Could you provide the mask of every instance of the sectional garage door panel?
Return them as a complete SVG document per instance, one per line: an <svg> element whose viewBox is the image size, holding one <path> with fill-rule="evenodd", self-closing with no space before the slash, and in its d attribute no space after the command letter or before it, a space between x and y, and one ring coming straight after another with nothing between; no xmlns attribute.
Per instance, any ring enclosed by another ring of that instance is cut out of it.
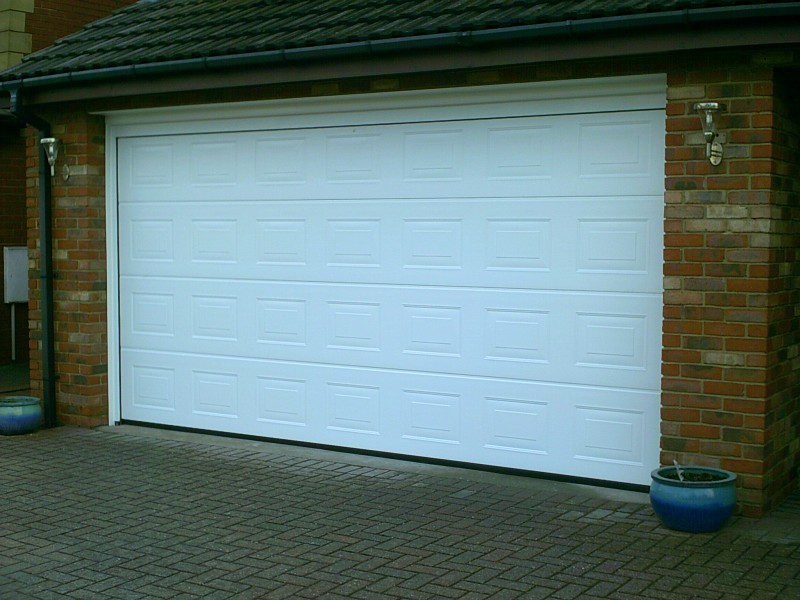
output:
<svg viewBox="0 0 800 600"><path fill-rule="evenodd" d="M128 316L122 332L123 347L224 356L366 366L375 368L523 379L657 390L659 381L659 349L649 341L658 333L659 298L653 295L563 293L407 286L289 283L132 277L123 279L127 292L121 299L122 314Z"/></svg>
<svg viewBox="0 0 800 600"><path fill-rule="evenodd" d="M182 354L124 350L123 390L126 394L125 417L131 419L389 452L637 483L643 483L642 476L635 475L654 460L647 446L653 438L647 424L658 421L659 393L589 386L571 386L491 378L450 376L429 373L344 367L330 365L191 355L190 361Z"/></svg>
<svg viewBox="0 0 800 600"><path fill-rule="evenodd" d="M563 196L617 196L623 187L626 195L663 194L663 185L655 186L656 178L663 180L664 111L654 110L629 112L383 125L188 135L125 139L120 148L120 199L130 202L172 202L179 199L217 202L222 198L234 200L288 200L376 198L435 198Z"/></svg>
<svg viewBox="0 0 800 600"><path fill-rule="evenodd" d="M664 111L660 110L538 117L458 120L456 107L451 121L304 128L294 119L279 130L121 138L118 144L121 380L122 417L126 419L646 484L658 458L660 366Z"/></svg>
<svg viewBox="0 0 800 600"><path fill-rule="evenodd" d="M120 205L120 251L127 276L209 277L257 280L408 284L558 290L652 292L661 286L662 206L649 196L563 198L379 200L255 201L127 203Z"/></svg>

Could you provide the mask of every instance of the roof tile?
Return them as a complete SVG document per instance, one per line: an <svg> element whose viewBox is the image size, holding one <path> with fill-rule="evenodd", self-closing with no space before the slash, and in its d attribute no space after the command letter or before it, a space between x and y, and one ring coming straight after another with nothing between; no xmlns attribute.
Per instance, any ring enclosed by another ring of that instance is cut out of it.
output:
<svg viewBox="0 0 800 600"><path fill-rule="evenodd" d="M756 0L357 0L142 0L56 42L53 46L28 56L19 65L0 73L0 81L5 81L103 68L195 58L242 54L265 51L466 31L474 31L600 17L664 12L675 10L760 4Z"/></svg>

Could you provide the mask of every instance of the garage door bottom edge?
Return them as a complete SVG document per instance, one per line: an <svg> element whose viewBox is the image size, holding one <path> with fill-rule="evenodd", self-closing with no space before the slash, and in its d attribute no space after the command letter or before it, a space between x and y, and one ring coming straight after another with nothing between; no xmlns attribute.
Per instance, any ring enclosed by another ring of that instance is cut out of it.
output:
<svg viewBox="0 0 800 600"><path fill-rule="evenodd" d="M122 419L114 425L127 425L229 438L249 440L293 446L298 446L342 453L370 456L450 467L468 469L515 476L525 477L628 491L647 493L650 489L648 485L628 483L583 477L505 467L484 464L433 458L429 457L371 450L301 441L188 427Z"/></svg>

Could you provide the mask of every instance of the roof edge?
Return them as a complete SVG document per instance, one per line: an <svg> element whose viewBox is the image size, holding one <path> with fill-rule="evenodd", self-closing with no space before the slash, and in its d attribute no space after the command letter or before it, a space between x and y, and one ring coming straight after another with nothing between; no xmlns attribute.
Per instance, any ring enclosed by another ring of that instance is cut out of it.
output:
<svg viewBox="0 0 800 600"><path fill-rule="evenodd" d="M554 37L571 37L603 32L681 25L700 25L725 21L731 22L765 18L800 17L800 2L743 5L732 7L701 8L574 20L483 30L466 31L344 43L319 46L271 50L261 52L158 62L85 70L67 73L30 77L0 82L0 90L6 91L30 88L48 88L100 81L196 72L328 58L457 46L466 46Z"/></svg>

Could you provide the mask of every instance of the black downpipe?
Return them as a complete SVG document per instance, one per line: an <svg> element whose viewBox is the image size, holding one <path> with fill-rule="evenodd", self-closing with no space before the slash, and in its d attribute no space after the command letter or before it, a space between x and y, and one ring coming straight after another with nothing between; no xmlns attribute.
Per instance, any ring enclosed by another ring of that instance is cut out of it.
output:
<svg viewBox="0 0 800 600"><path fill-rule="evenodd" d="M40 244L39 251L40 265L40 302L41 324L41 353L43 396L44 427L50 428L57 426L55 382L53 282L52 248L51 185L50 167L44 146L39 142L39 222ZM18 90L11 90L10 112L25 126L31 126L39 131L38 140L52 136L50 123L26 110Z"/></svg>

